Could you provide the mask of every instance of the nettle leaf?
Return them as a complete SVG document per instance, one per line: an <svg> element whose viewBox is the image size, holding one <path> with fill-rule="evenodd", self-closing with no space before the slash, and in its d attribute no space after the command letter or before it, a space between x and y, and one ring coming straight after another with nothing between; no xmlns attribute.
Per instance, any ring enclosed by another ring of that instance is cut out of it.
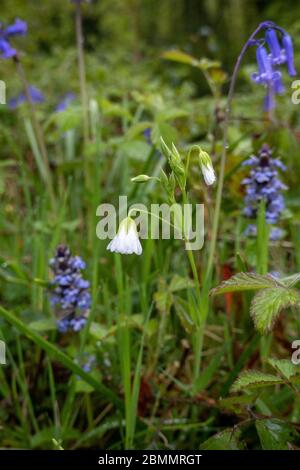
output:
<svg viewBox="0 0 300 470"><path fill-rule="evenodd" d="M283 286L280 282L271 276L269 275L261 275L254 273L246 273L242 272L233 276L229 279L225 281L219 286L211 290L210 295L219 295L224 293L241 291L248 290L253 290L264 289L272 287Z"/></svg>
<svg viewBox="0 0 300 470"><path fill-rule="evenodd" d="M265 289L257 294L252 301L251 306L251 315L254 321L257 330L262 334L266 334L272 329L277 318L281 310L288 307L294 306L300 302L300 293L298 290L284 287L276 287Z"/></svg>
<svg viewBox="0 0 300 470"><path fill-rule="evenodd" d="M288 380L298 375L300 380L300 367L292 363L291 360L287 359L269 359L268 362L271 366L285 378Z"/></svg>
<svg viewBox="0 0 300 470"><path fill-rule="evenodd" d="M297 434L293 428L285 422L281 420L277 419L262 419L260 420L256 420L256 427L257 431L261 444L263 450L289 450L289 444L297 438Z"/></svg>
<svg viewBox="0 0 300 470"><path fill-rule="evenodd" d="M239 441L240 436L241 432L239 429L232 429L230 428L225 430L214 435L200 445L200 450L241 450L245 449L245 444Z"/></svg>
<svg viewBox="0 0 300 470"><path fill-rule="evenodd" d="M295 286L299 281L300 283L300 273L297 273L290 276L285 277L280 280L286 287L291 287Z"/></svg>
<svg viewBox="0 0 300 470"><path fill-rule="evenodd" d="M247 390L252 389L260 388L261 387L268 386L285 383L284 379L282 379L274 375L270 374L266 374L259 371L253 370L249 370L241 373L237 379L234 383L231 390L233 392L241 391L245 389Z"/></svg>

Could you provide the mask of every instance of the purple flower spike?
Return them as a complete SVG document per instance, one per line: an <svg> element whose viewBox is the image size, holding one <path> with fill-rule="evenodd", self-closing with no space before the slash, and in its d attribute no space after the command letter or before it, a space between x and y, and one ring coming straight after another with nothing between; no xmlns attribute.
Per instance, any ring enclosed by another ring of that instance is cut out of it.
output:
<svg viewBox="0 0 300 470"><path fill-rule="evenodd" d="M294 65L294 58L293 45L291 37L289 34L284 34L282 40L286 56L288 72L290 76L294 76L296 75L296 71Z"/></svg>
<svg viewBox="0 0 300 470"><path fill-rule="evenodd" d="M266 222L272 225L278 222L285 208L285 204L283 196L281 192L288 188L279 180L278 169L285 170L285 166L277 159L272 157L272 153L268 146L264 145L260 151L258 157L253 156L243 163L251 168L248 176L241 182L245 187L245 206L243 213L247 218L256 219L260 202L265 199L266 205ZM283 232L276 227L272 227L270 238L273 240L278 239ZM256 226L250 223L245 233L246 236L256 236Z"/></svg>
<svg viewBox="0 0 300 470"><path fill-rule="evenodd" d="M82 278L81 270L84 269L85 265L81 258L72 256L68 248L64 245L58 245L55 256L49 263L54 275L52 283L53 288L50 294L50 301L55 310L56 314L62 316L57 323L58 330L62 333L70 331L79 332L85 325L87 320L86 318L91 305L91 296L89 291L90 283Z"/></svg>

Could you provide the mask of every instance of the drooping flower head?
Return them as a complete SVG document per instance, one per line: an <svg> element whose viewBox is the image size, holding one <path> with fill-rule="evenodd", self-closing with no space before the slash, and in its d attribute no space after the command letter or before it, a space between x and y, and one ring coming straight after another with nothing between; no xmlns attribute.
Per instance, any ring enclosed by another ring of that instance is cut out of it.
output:
<svg viewBox="0 0 300 470"><path fill-rule="evenodd" d="M210 158L209 154L201 149L199 153L199 157L201 169L206 185L212 185L216 180L216 178L211 158Z"/></svg>
<svg viewBox="0 0 300 470"><path fill-rule="evenodd" d="M119 227L118 233L116 235L111 241L107 247L109 251L122 254L132 254L134 253L138 255L142 255L142 247L139 239L135 222L131 217L127 217L123 219Z"/></svg>
<svg viewBox="0 0 300 470"><path fill-rule="evenodd" d="M46 100L43 94L39 89L35 87L30 85L29 88L29 92L31 99L32 103L38 104L42 103ZM8 101L8 107L11 109L15 109L23 103L27 101L27 97L26 97L25 93L20 93L20 94L12 98Z"/></svg>
<svg viewBox="0 0 300 470"><path fill-rule="evenodd" d="M269 111L275 107L275 95L283 93L285 89L282 82L282 74L280 70L278 70L279 66L286 64L288 72L290 76L296 76L296 71L294 65L294 57L292 40L289 34L281 28L274 25L274 27L271 26L266 29L265 37L263 41L256 40L251 43L257 46L256 55L258 71L252 74L251 78L255 83L262 84L266 89L266 95L264 103L264 107L265 111Z"/></svg>
<svg viewBox="0 0 300 470"><path fill-rule="evenodd" d="M16 56L17 52L10 44L10 38L19 35L25 35L27 32L27 23L24 21L17 18L14 23L10 25L5 28L0 23L0 57L4 59L8 59L12 57Z"/></svg>
<svg viewBox="0 0 300 470"><path fill-rule="evenodd" d="M242 164L251 168L250 173L242 182L245 187L245 207L243 212L246 217L252 219L256 219L260 202L265 199L266 205L266 222L272 225L276 224L279 220L282 213L285 208L284 198L281 192L288 188L279 180L278 170L285 171L285 165L277 158L272 158L272 153L268 145L264 144L261 149L258 156L252 156ZM270 234L270 239L275 240L281 238L282 232L278 227L273 227ZM256 225L250 224L246 231L246 235L256 235Z"/></svg>
<svg viewBox="0 0 300 470"><path fill-rule="evenodd" d="M85 264L81 258L77 256L72 256L70 251L66 245L58 245L55 257L50 260L50 266L54 274L54 278L51 283L53 288L51 291L50 301L60 319L57 322L58 330L63 333L72 330L76 332L83 328L86 322L86 318L91 304L91 296L89 290L90 284L87 280L83 279L81 271L85 268Z"/></svg>

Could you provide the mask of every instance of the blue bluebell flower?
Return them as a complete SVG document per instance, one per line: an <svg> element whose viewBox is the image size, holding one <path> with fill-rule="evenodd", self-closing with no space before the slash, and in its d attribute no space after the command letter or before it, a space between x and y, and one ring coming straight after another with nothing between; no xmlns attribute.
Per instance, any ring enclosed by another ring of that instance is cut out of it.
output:
<svg viewBox="0 0 300 470"><path fill-rule="evenodd" d="M30 85L29 88L29 92L31 99L33 103L38 104L42 103L46 100L43 94L39 89L35 87ZM8 107L11 109L15 109L22 104L27 101L27 97L26 97L25 93L20 93L20 94L12 98L8 101Z"/></svg>
<svg viewBox="0 0 300 470"><path fill-rule="evenodd" d="M272 225L276 224L279 220L285 208L285 203L282 191L288 189L279 178L278 170L285 171L286 169L283 163L277 158L272 158L272 153L268 145L265 144L261 149L258 156L252 156L243 162L243 166L251 166L250 174L242 180L242 184L245 185L245 205L243 213L248 219L256 219L260 202L266 200L266 222ZM282 237L283 231L277 227L272 227L270 234L270 240L276 240ZM245 233L248 236L256 236L256 224L249 224Z"/></svg>
<svg viewBox="0 0 300 470"><path fill-rule="evenodd" d="M16 19L14 23L10 25L5 28L2 27L2 24L0 24L0 50L1 58L6 59L16 56L17 52L10 44L10 37L21 35L25 35L27 32L27 24L24 20Z"/></svg>
<svg viewBox="0 0 300 470"><path fill-rule="evenodd" d="M61 112L66 110L70 104L75 98L75 97L74 93L70 92L67 92L62 99L57 105L55 109L56 112Z"/></svg>
<svg viewBox="0 0 300 470"><path fill-rule="evenodd" d="M264 110L268 111L275 107L275 100L274 98L276 94L281 94L285 91L282 81L282 74L277 68L286 63L289 75L292 76L296 75L296 71L294 65L294 56L292 40L290 36L285 31L280 28L273 28L271 27L266 30L265 37L265 45L260 41L255 41L251 42L257 46L256 55L258 71L251 75L252 80L259 84L264 85L267 91L264 103ZM280 39L278 35L279 32L280 30Z"/></svg>
<svg viewBox="0 0 300 470"><path fill-rule="evenodd" d="M50 266L54 274L54 278L51 282L52 288L50 298L51 305L55 308L57 315L61 317L57 322L57 328L62 333L72 330L76 332L83 328L87 320L87 315L91 305L91 296L89 290L90 284L87 280L83 279L81 271L85 268L85 264L81 258L77 256L72 256L70 251L66 245L58 245L55 257L50 260Z"/></svg>

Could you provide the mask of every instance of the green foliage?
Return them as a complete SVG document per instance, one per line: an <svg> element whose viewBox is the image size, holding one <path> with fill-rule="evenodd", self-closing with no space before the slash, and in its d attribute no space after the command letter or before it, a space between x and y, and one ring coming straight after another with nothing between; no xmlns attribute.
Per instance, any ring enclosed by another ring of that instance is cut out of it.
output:
<svg viewBox="0 0 300 470"><path fill-rule="evenodd" d="M231 429L227 429L213 436L203 443L200 447L203 450L244 450L244 445L239 439L241 432L238 430L235 431Z"/></svg>
<svg viewBox="0 0 300 470"><path fill-rule="evenodd" d="M210 295L217 295L231 292L235 292L249 290L260 290L254 297L251 304L251 315L254 321L256 329L262 334L270 332L274 325L276 320L282 309L299 305L300 299L300 293L298 290L288 287L299 281L297 276L287 281L287 287L280 281L273 277L268 275L260 275L252 273L239 273L212 290Z"/></svg>
<svg viewBox="0 0 300 470"><path fill-rule="evenodd" d="M298 305L300 301L300 292L294 289L290 289L277 287L275 288L271 288L265 289L256 294L251 305L251 314L254 320L255 325L257 329L261 334L265 334L271 331L279 314L282 309Z"/></svg>
<svg viewBox="0 0 300 470"><path fill-rule="evenodd" d="M278 419L270 419L266 420L256 420L256 427L260 442L263 450L290 450L292 442L296 439L297 434L293 428L285 422Z"/></svg>
<svg viewBox="0 0 300 470"><path fill-rule="evenodd" d="M284 383L284 380L270 374L266 374L258 371L251 370L242 372L232 387L232 391L235 392L243 390L248 390L255 389L259 387L269 386Z"/></svg>

